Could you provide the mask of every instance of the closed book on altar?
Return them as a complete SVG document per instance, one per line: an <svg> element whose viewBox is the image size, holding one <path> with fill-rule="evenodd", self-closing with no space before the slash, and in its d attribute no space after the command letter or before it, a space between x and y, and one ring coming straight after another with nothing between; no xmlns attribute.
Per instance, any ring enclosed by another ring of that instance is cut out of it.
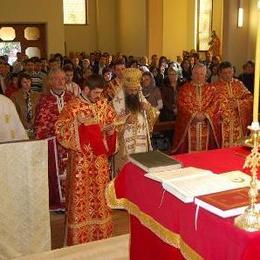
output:
<svg viewBox="0 0 260 260"><path fill-rule="evenodd" d="M211 174L197 175L193 175L189 177L173 179L162 182L163 188L167 191L172 194L183 202L188 203L193 202L195 197L222 191L245 187L249 186L250 180L251 180L250 176L240 171L232 171L227 173L219 174Z"/></svg>
<svg viewBox="0 0 260 260"><path fill-rule="evenodd" d="M247 188L249 187L231 190L200 196L196 198L195 199L195 204L205 209L210 212L223 218L231 217L234 216L242 214L246 208L250 203L249 202L249 198L248 194L249 188ZM260 199L258 195L257 202L258 203L260 203Z"/></svg>
<svg viewBox="0 0 260 260"><path fill-rule="evenodd" d="M182 164L178 161L167 155L157 150L153 151L139 153L131 154L128 157L130 162L131 162L139 167L145 171L150 173L166 171L171 170L178 169L182 167Z"/></svg>

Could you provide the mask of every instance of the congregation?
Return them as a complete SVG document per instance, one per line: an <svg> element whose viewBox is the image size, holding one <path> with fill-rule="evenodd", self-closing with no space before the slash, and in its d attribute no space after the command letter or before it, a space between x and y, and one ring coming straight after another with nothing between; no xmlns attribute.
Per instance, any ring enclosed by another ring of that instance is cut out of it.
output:
<svg viewBox="0 0 260 260"><path fill-rule="evenodd" d="M50 210L66 210L66 245L72 245L109 237L112 232L111 211L105 203L105 189L112 174L118 174L127 160L127 155L140 152L144 152L157 147L152 147L153 127L160 122L175 121L175 127L169 131L171 145L167 151L172 154L206 150L239 145L247 133L247 126L252 122L252 114L254 71L254 61L249 61L243 65L243 72L236 76L236 70L229 61L221 61L221 56L214 56L209 50L202 58L195 50L185 51L172 62L164 56L152 55L150 63L147 57L137 58L120 54L112 55L98 51L88 54L83 53L71 54L68 58L56 53L49 59L35 57L29 58L22 53L17 53L17 59L12 65L8 64L8 57L0 57L0 93L8 98L8 106L15 106L21 122L30 140L49 139L49 161L57 160L58 169L49 164L49 192ZM0 133L0 142L24 139L28 138L24 135L4 135Z"/></svg>

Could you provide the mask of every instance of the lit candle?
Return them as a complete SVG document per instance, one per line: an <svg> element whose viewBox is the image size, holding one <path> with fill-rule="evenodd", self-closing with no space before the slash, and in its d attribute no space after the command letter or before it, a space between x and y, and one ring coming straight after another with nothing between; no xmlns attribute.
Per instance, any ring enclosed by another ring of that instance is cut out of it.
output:
<svg viewBox="0 0 260 260"><path fill-rule="evenodd" d="M255 67L255 71L254 88L254 95L253 114L253 122L258 122L258 116L259 98L259 82L260 74L259 76L260 70L260 1L258 1L257 4L257 27L256 46Z"/></svg>

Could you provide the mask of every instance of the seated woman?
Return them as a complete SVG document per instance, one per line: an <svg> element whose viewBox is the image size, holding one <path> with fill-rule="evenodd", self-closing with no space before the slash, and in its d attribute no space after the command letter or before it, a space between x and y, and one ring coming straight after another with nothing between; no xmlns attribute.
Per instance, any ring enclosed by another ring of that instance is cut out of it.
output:
<svg viewBox="0 0 260 260"><path fill-rule="evenodd" d="M19 90L11 95L11 99L14 103L22 123L30 139L34 139L34 122L36 107L38 103L40 95L40 94L31 90L31 86L32 82L31 78L28 74L24 73L22 73L21 75L20 73L18 80L18 84Z"/></svg>
<svg viewBox="0 0 260 260"><path fill-rule="evenodd" d="M154 107L158 109L158 110L162 109L163 105L160 89L155 85L155 81L153 76L152 73L147 71L142 74L142 92L147 101Z"/></svg>
<svg viewBox="0 0 260 260"><path fill-rule="evenodd" d="M176 119L177 111L177 107L176 103L177 99L177 95L180 84L178 80L178 76L177 72L173 67L169 67L168 71L167 72L168 75L162 88L161 89L162 99L163 103L163 107L161 111L160 118L161 121L172 121Z"/></svg>

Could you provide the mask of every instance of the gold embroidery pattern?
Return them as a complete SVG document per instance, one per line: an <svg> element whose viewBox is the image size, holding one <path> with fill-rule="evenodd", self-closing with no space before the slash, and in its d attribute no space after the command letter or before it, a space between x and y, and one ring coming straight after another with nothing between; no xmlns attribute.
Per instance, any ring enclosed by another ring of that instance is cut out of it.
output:
<svg viewBox="0 0 260 260"><path fill-rule="evenodd" d="M12 117L8 114L5 114L4 119L5 123L8 124L10 123L10 118Z"/></svg>
<svg viewBox="0 0 260 260"><path fill-rule="evenodd" d="M91 145L85 145L81 150L78 129L79 123L76 116L79 114L85 119L98 119L98 122L101 126L112 123L116 114L110 108L105 101L101 100L96 103L96 107L76 98L65 107L60 116L56 125L56 133L60 142L66 147L70 149L70 157L71 161L67 184L68 190L66 200L67 200L66 241L67 245L73 245L90 241L106 238L111 236L113 227L111 215L111 210L106 204L105 195L105 188L109 181L108 168L108 161L105 155L99 156L94 155Z"/></svg>
<svg viewBox="0 0 260 260"><path fill-rule="evenodd" d="M252 97L248 90L243 86L242 86L240 81L234 79L228 83L220 82L218 88L219 94L222 98L221 104L222 110L222 147L227 147L239 145L241 144L241 139L245 136L247 129L247 125L251 123L252 107Z"/></svg>
<svg viewBox="0 0 260 260"><path fill-rule="evenodd" d="M84 227L88 225L102 225L112 221L112 217L110 216L104 219L93 219L88 221L82 222L78 224L69 224L68 226L71 228L80 228Z"/></svg>
<svg viewBox="0 0 260 260"><path fill-rule="evenodd" d="M13 138L14 140L16 136L15 131L16 130L11 130L10 132L12 140Z"/></svg>
<svg viewBox="0 0 260 260"><path fill-rule="evenodd" d="M123 198L117 199L115 190L114 181L111 181L108 185L106 189L106 197L107 203L111 209L120 209L124 208L132 215L138 218L141 223L155 234L162 240L166 243L176 248L180 249L181 253L186 259L199 260L203 258L188 245L184 241L179 234L175 233L168 229L164 227L150 216L147 214L141 211L139 207L127 199Z"/></svg>

